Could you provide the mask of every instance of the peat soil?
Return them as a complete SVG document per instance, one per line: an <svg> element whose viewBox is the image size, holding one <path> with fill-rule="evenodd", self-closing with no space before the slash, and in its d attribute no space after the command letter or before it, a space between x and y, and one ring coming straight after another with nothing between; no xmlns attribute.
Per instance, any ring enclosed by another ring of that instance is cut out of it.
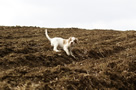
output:
<svg viewBox="0 0 136 90"><path fill-rule="evenodd" d="M48 28L48 33L50 37L59 37L68 38L73 35L79 39L79 43L74 47L73 52L76 58L71 57L66 55L66 53L62 50L61 52L57 53L52 50L50 43L45 36L45 31L44 33L45 28L36 27L16 26L0 26L0 89L9 90L41 90L87 90L100 89L119 90L117 89L124 90L136 90L136 31L126 31L104 30L100 30L96 29L94 30L90 30L74 28Z"/></svg>

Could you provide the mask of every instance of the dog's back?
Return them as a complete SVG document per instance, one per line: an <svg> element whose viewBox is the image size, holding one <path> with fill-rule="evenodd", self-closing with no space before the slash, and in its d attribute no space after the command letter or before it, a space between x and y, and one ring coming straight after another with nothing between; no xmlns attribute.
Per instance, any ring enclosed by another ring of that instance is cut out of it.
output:
<svg viewBox="0 0 136 90"><path fill-rule="evenodd" d="M63 43L64 39L59 37L54 37L53 39L52 37L51 43L52 47L54 43L55 44L59 46L59 47L63 47Z"/></svg>

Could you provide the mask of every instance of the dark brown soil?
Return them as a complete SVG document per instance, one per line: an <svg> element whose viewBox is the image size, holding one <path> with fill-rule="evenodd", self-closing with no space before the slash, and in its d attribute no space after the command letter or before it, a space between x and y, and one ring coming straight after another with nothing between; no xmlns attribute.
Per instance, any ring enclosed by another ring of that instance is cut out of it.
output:
<svg viewBox="0 0 136 90"><path fill-rule="evenodd" d="M5 90L37 90L84 90L105 89L114 90L118 89L123 90L136 90L136 31L125 31L103 30L89 30L74 28L58 28L54 29L48 28L48 33L50 37L60 37L67 38L71 36L75 36L79 39L79 43L74 47L73 52L76 57L76 59L70 56L67 56L64 51L57 53L53 51L49 41L47 39L44 34L44 28L34 27L22 27L18 26L14 27L10 27L0 26L0 90L4 89Z"/></svg>

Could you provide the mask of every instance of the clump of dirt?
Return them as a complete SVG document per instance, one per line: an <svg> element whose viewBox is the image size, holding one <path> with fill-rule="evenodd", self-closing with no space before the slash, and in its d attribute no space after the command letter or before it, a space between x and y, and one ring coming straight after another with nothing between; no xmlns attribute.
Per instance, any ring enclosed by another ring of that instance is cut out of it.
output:
<svg viewBox="0 0 136 90"><path fill-rule="evenodd" d="M71 56L67 56L63 49L61 52L57 53L53 51L49 41L47 39L44 34L45 28L35 27L27 27L15 26L17 27L0 26L0 72L0 89L7 89L11 90L15 89L37 89L58 90L62 89L75 90L80 90L103 89L111 89L136 90L136 31L125 31L103 30L89 30L74 28L55 28L57 29L48 28L48 32L50 37L59 37L68 38L73 35L79 39L79 43L74 47L73 52L76 58L74 58Z"/></svg>

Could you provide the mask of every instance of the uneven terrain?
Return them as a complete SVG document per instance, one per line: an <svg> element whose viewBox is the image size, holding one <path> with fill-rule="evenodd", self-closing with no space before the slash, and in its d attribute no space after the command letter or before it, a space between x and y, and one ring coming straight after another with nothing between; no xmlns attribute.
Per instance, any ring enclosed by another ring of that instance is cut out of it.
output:
<svg viewBox="0 0 136 90"><path fill-rule="evenodd" d="M59 37L68 38L73 35L79 39L79 43L74 47L73 52L76 58L71 57L66 55L66 53L62 50L61 52L57 53L52 50L50 43L45 36L44 32L45 28L36 27L14 26L8 27L10 26L0 26L0 90L4 89L5 90L46 90L89 90L100 89L119 90L117 89L124 90L136 90L136 31L126 31L104 30L89 30L74 28L48 28L48 33L50 37Z"/></svg>

